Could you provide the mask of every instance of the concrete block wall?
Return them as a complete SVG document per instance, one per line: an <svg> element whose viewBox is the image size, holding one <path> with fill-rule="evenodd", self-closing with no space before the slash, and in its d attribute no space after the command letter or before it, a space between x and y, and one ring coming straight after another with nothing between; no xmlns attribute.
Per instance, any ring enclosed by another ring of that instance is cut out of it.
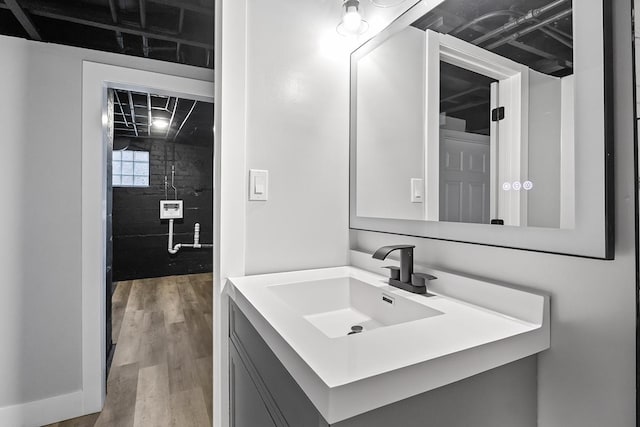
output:
<svg viewBox="0 0 640 427"><path fill-rule="evenodd" d="M178 191L177 198L184 201L184 220L176 220L174 230L174 243L192 243L194 223L200 222L200 243L213 243L212 209L213 205L213 140L209 146L178 144L161 140L135 140L117 139L115 143L115 149L128 146L127 150L144 150L150 152L150 186L145 188L117 187L113 188L113 272L115 281L206 272L212 272L212 249L181 249L176 255L170 255L167 250L168 234L168 220L159 220L159 201L165 198L164 175L169 179L168 198L173 199L174 193L171 187L171 166L175 164L175 185Z"/></svg>

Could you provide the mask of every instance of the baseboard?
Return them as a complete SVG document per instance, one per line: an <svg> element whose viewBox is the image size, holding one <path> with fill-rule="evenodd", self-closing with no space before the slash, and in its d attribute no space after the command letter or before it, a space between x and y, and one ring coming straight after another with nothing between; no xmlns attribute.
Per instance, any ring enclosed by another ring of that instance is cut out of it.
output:
<svg viewBox="0 0 640 427"><path fill-rule="evenodd" d="M83 391L77 391L72 393L56 396L49 398L11 406L4 407L0 407L0 426L25 427L37 427L73 418L84 415L83 395Z"/></svg>

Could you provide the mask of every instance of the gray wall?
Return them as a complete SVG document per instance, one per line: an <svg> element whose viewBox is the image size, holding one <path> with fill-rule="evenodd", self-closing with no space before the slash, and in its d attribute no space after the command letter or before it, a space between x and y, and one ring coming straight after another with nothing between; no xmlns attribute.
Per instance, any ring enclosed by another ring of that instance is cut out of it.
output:
<svg viewBox="0 0 640 427"><path fill-rule="evenodd" d="M340 14L339 3L313 0L299 0L294 3L289 0L248 0L247 5L247 97L246 168L269 169L269 200L265 202L247 202L246 233L246 274L311 268L346 264L348 260L348 81L349 72L348 51L343 49L345 42L334 31Z"/></svg>
<svg viewBox="0 0 640 427"><path fill-rule="evenodd" d="M4 229L0 249L0 282L2 293L0 300L0 407L49 397L79 390L81 386L81 101L82 61L87 60L212 81L213 71L149 60L0 36L0 48L4 59L0 68L0 90L3 95L0 112L2 118L0 174L6 209L0 210L0 221Z"/></svg>
<svg viewBox="0 0 640 427"><path fill-rule="evenodd" d="M609 426L624 427L636 425L635 358L635 244L634 191L633 114L631 53L631 2L627 0L612 0L614 11L615 117L615 185L616 257L614 261L605 261L390 235L378 233L351 231L351 247L368 251L389 243L411 243L417 246L415 253L417 262L543 290L551 293L551 348L538 357L538 426L543 427L596 427Z"/></svg>

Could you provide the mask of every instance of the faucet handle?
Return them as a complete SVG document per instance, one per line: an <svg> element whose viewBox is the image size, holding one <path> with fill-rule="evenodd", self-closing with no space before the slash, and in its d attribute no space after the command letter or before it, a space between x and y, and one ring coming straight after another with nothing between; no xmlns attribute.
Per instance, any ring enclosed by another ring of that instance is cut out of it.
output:
<svg viewBox="0 0 640 427"><path fill-rule="evenodd" d="M395 280L399 280L400 278L400 268L396 266L385 266L381 268L385 268L390 270L390 278Z"/></svg>
<svg viewBox="0 0 640 427"><path fill-rule="evenodd" d="M414 286L426 286L426 282L430 280L434 280L438 278L434 276L429 274L423 273L413 273L411 276L411 281Z"/></svg>

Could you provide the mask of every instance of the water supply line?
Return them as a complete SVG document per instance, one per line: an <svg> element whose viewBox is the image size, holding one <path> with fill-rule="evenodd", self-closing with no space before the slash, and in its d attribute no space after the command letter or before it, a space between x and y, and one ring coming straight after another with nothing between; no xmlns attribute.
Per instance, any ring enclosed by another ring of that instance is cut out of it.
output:
<svg viewBox="0 0 640 427"><path fill-rule="evenodd" d="M178 243L174 245L173 241L174 227L174 219L169 219L168 245L167 248L168 252L173 255L177 253L182 248L187 248L202 249L213 248L213 244L200 244L200 224L195 222L194 229L194 239L193 244ZM172 165L171 176L171 186L174 191L174 200L177 200L177 189L175 186L175 165ZM167 197L167 178L165 175L165 201Z"/></svg>
<svg viewBox="0 0 640 427"><path fill-rule="evenodd" d="M168 200L168 179L166 174L164 177L164 184L165 200ZM166 173L166 170L165 171Z"/></svg>
<svg viewBox="0 0 640 427"><path fill-rule="evenodd" d="M174 184L175 176L175 165L172 165L171 178L171 187L173 188L174 192L174 200L177 200L177 189Z"/></svg>

